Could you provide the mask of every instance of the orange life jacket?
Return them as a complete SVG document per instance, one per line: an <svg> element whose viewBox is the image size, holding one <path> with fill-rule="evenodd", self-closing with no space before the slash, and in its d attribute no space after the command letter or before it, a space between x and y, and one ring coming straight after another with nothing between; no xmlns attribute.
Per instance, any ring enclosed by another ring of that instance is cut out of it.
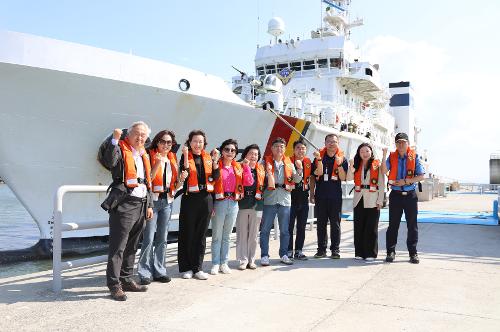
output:
<svg viewBox="0 0 500 332"><path fill-rule="evenodd" d="M338 180L338 168L342 165L337 165L337 161L335 159L334 162L331 178L333 180ZM339 147L333 157L335 158L337 156L341 158L342 158L344 157L344 153ZM327 151L326 147L325 147L320 150L320 156L322 160L327 152ZM318 179L321 178L317 176L316 178Z"/></svg>
<svg viewBox="0 0 500 332"><path fill-rule="evenodd" d="M119 144L122 154L124 166L124 176L123 180L125 185L129 188L133 188L138 187L139 183L137 173L135 162L133 156L132 147L129 142L128 137L123 140L119 140ZM149 157L145 150L138 152L142 154L143 167L145 175L145 183L150 190L151 188L151 167Z"/></svg>
<svg viewBox="0 0 500 332"><path fill-rule="evenodd" d="M397 180L398 172L398 165L399 161L398 152L396 151L390 153L389 159L390 163L390 169L388 178L389 184L393 184ZM405 178L407 179L415 177L416 159L416 152L408 147L407 151L406 166L406 173Z"/></svg>
<svg viewBox="0 0 500 332"><path fill-rule="evenodd" d="M193 192L195 193L200 191L198 180L198 176L192 152L189 150L188 159L189 170L188 185L188 192ZM206 188L207 192L214 192L214 182L212 178L212 160L210 155L202 149L201 155L204 166L206 184Z"/></svg>
<svg viewBox="0 0 500 332"><path fill-rule="evenodd" d="M282 160L284 164L284 183L285 187L284 189L288 191L292 191L295 187L295 183L293 181L293 176L292 178L293 170L293 165L291 161L287 156L283 156ZM265 159L266 169L271 164L273 175L275 170L274 165L274 161L272 156L266 156ZM270 190L274 190L276 188L269 187L266 189Z"/></svg>
<svg viewBox="0 0 500 332"><path fill-rule="evenodd" d="M177 185L177 179L178 173L176 156L173 152L169 151L167 155L171 168L172 174L170 182L169 192L173 195L175 194L175 190ZM156 175L153 180L153 192L160 193L165 191L163 179L164 171L165 173L164 165L161 165L159 171L157 171ZM149 151L151 159L151 166L154 167L157 162L155 157L158 152L156 149Z"/></svg>
<svg viewBox="0 0 500 332"><path fill-rule="evenodd" d="M231 165L233 168L236 179L236 182L234 196L234 200L240 200L243 196L243 169L240 163L233 160L231 163ZM222 157L219 161L219 168L221 171L221 173L218 179L215 183L215 200L225 200L223 181L222 177L222 170L223 164Z"/></svg>
<svg viewBox="0 0 500 332"><path fill-rule="evenodd" d="M373 192L377 191L378 187L380 161L376 159L375 158L372 162L370 169L370 187L368 191ZM355 171L354 176L355 189L356 193L361 191L362 179L362 174L363 172L361 162L357 170Z"/></svg>
<svg viewBox="0 0 500 332"><path fill-rule="evenodd" d="M261 200L264 189L265 170L263 165L262 165L258 163L256 164L257 184L255 197L257 200Z"/></svg>
<svg viewBox="0 0 500 332"><path fill-rule="evenodd" d="M302 160L303 170L303 189L304 191L309 189L309 178L311 174L311 161L308 157L304 157ZM292 163L295 163L296 158L294 157L296 156L291 156L290 159Z"/></svg>

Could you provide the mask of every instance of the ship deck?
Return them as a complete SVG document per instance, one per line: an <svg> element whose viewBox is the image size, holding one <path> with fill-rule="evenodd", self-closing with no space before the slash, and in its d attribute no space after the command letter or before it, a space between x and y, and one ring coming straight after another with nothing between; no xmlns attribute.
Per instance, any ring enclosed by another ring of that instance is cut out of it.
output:
<svg viewBox="0 0 500 332"><path fill-rule="evenodd" d="M420 223L419 255L421 259L420 265L409 264L405 246L406 232L405 223L400 226L396 262L389 264L384 262L386 222L381 222L379 228L379 259L373 263L354 261L352 223L347 221L342 224L341 260L312 259L289 266L280 265L277 258L278 241L270 240L271 266L254 270L239 271L234 269L231 275L210 276L206 281L182 280L177 272L176 245L168 245L168 270L173 278L170 284L153 283L147 293L130 293L127 302L116 302L111 300L105 287L105 263L64 272L62 294L56 295L51 290L51 276L50 271L0 279L0 308L3 318L0 322L0 330L33 331L43 330L60 331L116 330L175 331L245 330L264 331L451 331L500 331L500 226ZM420 203L420 210L449 208L464 212L489 211L497 195L451 195L446 198ZM307 230L305 253L312 257L316 248L316 232ZM209 270L210 248L208 244L205 260L205 271ZM230 256L234 260L235 252L233 240Z"/></svg>

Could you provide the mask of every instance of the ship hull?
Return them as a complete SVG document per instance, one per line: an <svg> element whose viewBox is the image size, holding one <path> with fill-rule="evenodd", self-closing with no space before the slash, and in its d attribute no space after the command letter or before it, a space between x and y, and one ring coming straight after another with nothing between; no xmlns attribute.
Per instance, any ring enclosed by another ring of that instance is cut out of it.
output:
<svg viewBox="0 0 500 332"><path fill-rule="evenodd" d="M10 51L0 50L0 157L0 175L40 227L40 239L51 239L54 198L57 188L63 185L108 185L111 181L109 172L96 161L98 145L116 128L127 128L133 121L142 120L150 125L153 134L167 127L176 133L178 142L182 144L191 129L202 129L207 133L209 149L216 147L226 138L236 138L241 147L254 143L269 151L270 141L277 134L289 140L288 153L297 135L270 112L249 106L238 99L221 79L180 67L142 58L130 60L130 55L85 47L85 56L91 60L79 58L83 46L18 34L0 34L0 39ZM105 197L104 193L89 194L68 194L64 200L64 221L86 221L107 220L108 216L99 206ZM288 117L287 119L318 146L323 146L324 136L329 133L340 133L342 148L349 153L366 139L358 135L338 132L331 128ZM141 63L143 70L120 67L119 74L106 69L99 77L94 64L101 60L108 63ZM77 238L108 235L108 228L63 233L63 237ZM62 61L59 67L51 58L63 55L56 52L62 52L73 62L73 67ZM183 92L177 85L181 78L189 80L191 89ZM41 43L44 50L53 56L35 56L32 51L40 48ZM177 230L178 224L173 219L172 232ZM178 211L179 203L177 199L174 208L174 216ZM350 210L348 201L343 208ZM50 59L44 63L39 57ZM160 80L155 76L162 76L165 80Z"/></svg>

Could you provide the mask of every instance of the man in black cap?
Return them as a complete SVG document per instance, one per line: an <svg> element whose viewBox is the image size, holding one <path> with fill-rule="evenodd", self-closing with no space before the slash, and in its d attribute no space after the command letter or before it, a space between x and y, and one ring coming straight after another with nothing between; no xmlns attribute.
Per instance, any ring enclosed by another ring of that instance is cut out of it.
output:
<svg viewBox="0 0 500 332"><path fill-rule="evenodd" d="M397 241L399 226L404 211L408 229L407 244L411 263L418 264L419 260L417 252L418 232L417 218L418 208L418 200L416 192L416 183L424 179L425 171L415 150L409 147L409 141L407 133L398 133L395 138L396 147L396 151L391 152L385 163L382 163L382 171L385 173L389 172L388 178L391 189L389 197L389 226L386 233L386 243L387 253L386 262L393 262L395 258L395 252ZM388 149L384 149L385 154Z"/></svg>

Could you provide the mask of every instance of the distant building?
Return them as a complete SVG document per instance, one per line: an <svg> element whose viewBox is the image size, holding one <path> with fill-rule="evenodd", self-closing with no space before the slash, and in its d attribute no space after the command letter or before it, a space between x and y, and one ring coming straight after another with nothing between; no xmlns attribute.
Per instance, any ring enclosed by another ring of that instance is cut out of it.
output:
<svg viewBox="0 0 500 332"><path fill-rule="evenodd" d="M490 165L490 184L500 184L500 151L493 153L490 156L489 167Z"/></svg>

